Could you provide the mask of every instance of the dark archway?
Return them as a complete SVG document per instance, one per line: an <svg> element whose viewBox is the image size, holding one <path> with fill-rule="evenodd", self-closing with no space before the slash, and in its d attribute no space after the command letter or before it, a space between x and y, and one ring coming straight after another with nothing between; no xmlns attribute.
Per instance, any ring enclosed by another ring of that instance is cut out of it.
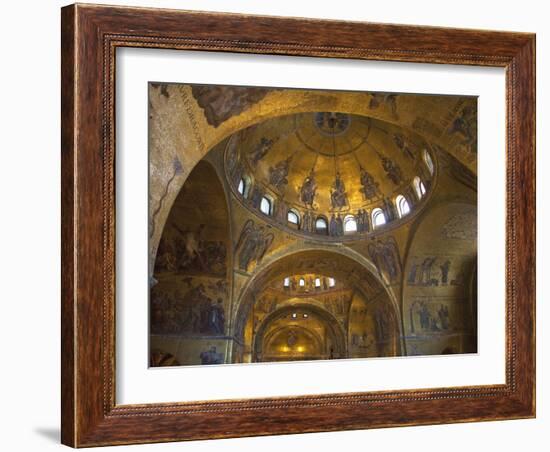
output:
<svg viewBox="0 0 550 452"><path fill-rule="evenodd" d="M163 230L154 268L150 298L150 349L173 354L182 365L201 363L201 353L209 351L214 345L217 354L222 354L224 361L228 351L226 335L229 323L225 321L226 313L230 311L231 257L231 247L229 213L225 191L213 165L203 159L196 166L181 189L173 205Z"/></svg>

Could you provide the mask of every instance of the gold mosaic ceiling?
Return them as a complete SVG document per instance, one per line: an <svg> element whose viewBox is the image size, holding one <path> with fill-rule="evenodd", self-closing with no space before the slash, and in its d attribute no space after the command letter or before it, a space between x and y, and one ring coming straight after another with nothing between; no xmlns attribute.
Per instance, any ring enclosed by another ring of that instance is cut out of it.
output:
<svg viewBox="0 0 550 452"><path fill-rule="evenodd" d="M289 207L306 208L328 214L334 212L343 213L378 207L385 197L392 200L410 187L415 176L425 173L425 164L422 154L428 147L425 141L417 135L392 124L368 117L334 112L311 112L277 117L251 127L240 132L233 150L237 156L227 156L228 160L238 160L244 164L244 174L248 174L255 185L260 185L265 193L285 202Z"/></svg>

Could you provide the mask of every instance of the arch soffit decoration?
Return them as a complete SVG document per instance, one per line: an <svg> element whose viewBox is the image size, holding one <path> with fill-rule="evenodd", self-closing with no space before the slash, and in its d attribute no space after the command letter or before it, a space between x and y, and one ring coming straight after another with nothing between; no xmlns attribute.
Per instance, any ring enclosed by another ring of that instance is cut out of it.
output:
<svg viewBox="0 0 550 452"><path fill-rule="evenodd" d="M373 263L359 253L347 247L329 247L319 244L320 245L309 244L307 249L300 248L298 244L288 248L283 252L272 255L265 259L265 260L243 287L237 297L237 303L233 312L232 318L235 320L232 323L233 334L237 337L241 337L244 331L244 327L254 300L255 287L259 284L267 283L274 275L269 274L270 269L275 265L283 260L295 258L297 255L306 254L313 252L323 252L340 255L351 260L361 268L367 271L372 279L380 289L379 293L383 293L388 296L393 310L396 315L398 333L402 336L402 326L399 321L401 309L400 304L391 286L386 285L379 275L377 270ZM235 319L244 319L239 323ZM363 292L363 296L368 295Z"/></svg>
<svg viewBox="0 0 550 452"><path fill-rule="evenodd" d="M305 297L301 298L295 297L291 297L286 300L278 304L279 308L277 309L281 309L288 306L295 307L299 304L303 304L309 306L315 306L322 310L329 312L326 308L325 305L314 297Z"/></svg>

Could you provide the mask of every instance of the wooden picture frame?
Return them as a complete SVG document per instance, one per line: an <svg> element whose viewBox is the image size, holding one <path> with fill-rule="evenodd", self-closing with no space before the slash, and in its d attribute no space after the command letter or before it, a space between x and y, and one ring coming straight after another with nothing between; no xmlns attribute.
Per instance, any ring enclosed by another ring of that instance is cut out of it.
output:
<svg viewBox="0 0 550 452"><path fill-rule="evenodd" d="M350 22L87 5L74 5L62 8L62 378L62 443L75 447L188 440L492 420L528 418L535 416L535 38L533 34ZM134 47L212 51L502 67L506 69L506 258L506 384L497 385L253 399L118 406L115 402L115 142L114 125L115 50L120 47Z"/></svg>

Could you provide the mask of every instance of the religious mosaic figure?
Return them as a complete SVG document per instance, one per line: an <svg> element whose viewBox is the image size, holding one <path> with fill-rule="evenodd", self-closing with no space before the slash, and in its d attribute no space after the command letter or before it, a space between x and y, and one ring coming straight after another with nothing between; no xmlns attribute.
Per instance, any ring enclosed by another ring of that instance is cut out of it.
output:
<svg viewBox="0 0 550 452"><path fill-rule="evenodd" d="M252 165L255 166L266 156L271 149L274 143L274 140L262 137L260 141L257 146L252 149L249 154L250 160Z"/></svg>
<svg viewBox="0 0 550 452"><path fill-rule="evenodd" d="M467 168L455 157L450 154L442 147L436 144L432 144L432 148L436 151L443 168L444 168L449 172L451 176L461 183L475 191L477 191L477 176ZM469 150L473 153L472 149Z"/></svg>
<svg viewBox="0 0 550 452"><path fill-rule="evenodd" d="M297 336L295 331L294 330L290 330L287 335L287 339L286 341L288 346L291 347L292 347L296 344L297 340Z"/></svg>
<svg viewBox="0 0 550 452"><path fill-rule="evenodd" d="M252 192L250 196L250 200L251 206L257 210L260 206L262 195L263 195L260 189L257 185L255 185L252 190Z"/></svg>
<svg viewBox="0 0 550 452"><path fill-rule="evenodd" d="M428 286L438 285L438 280L432 277L432 268L436 260L436 257L428 257L423 260L421 267L420 284Z"/></svg>
<svg viewBox="0 0 550 452"><path fill-rule="evenodd" d="M262 299L259 306L262 311L266 313L270 313L274 311L277 305L277 299L275 298L271 298L266 296L266 297Z"/></svg>
<svg viewBox="0 0 550 452"><path fill-rule="evenodd" d="M339 236L343 235L344 231L343 225L343 221L342 217L338 214L336 218L337 230L337 235Z"/></svg>
<svg viewBox="0 0 550 452"><path fill-rule="evenodd" d="M412 160L415 158L413 152L417 150L417 145L410 140L401 133L395 133L393 136L394 142L396 145L402 152L405 156Z"/></svg>
<svg viewBox="0 0 550 452"><path fill-rule="evenodd" d="M357 220L358 228L358 232L369 232L370 230L369 216L368 212L364 209L359 209L356 216Z"/></svg>
<svg viewBox="0 0 550 452"><path fill-rule="evenodd" d="M381 277L384 274L391 283L395 282L398 278L401 272L401 266L398 247L394 238L390 236L384 241L379 239L369 244L368 249L369 254L377 269Z"/></svg>
<svg viewBox="0 0 550 452"><path fill-rule="evenodd" d="M224 358L222 353L217 353L215 346L212 346L208 351L204 351L200 353L201 364L205 365L216 364L223 364Z"/></svg>
<svg viewBox="0 0 550 452"><path fill-rule="evenodd" d="M208 310L207 325L208 333L220 335L224 333L225 315L224 313L223 302L221 298L218 298L217 303L210 306Z"/></svg>
<svg viewBox="0 0 550 452"><path fill-rule="evenodd" d="M379 184L375 181L372 175L363 169L361 169L361 173L360 180L362 187L361 191L367 200L371 200L378 196L380 192L379 188Z"/></svg>
<svg viewBox="0 0 550 452"><path fill-rule="evenodd" d="M447 305L445 305L441 304L439 309L438 312L439 321L442 330L448 330L450 326L449 317L449 310Z"/></svg>
<svg viewBox="0 0 550 452"><path fill-rule="evenodd" d="M389 345L389 340L391 336L391 324L392 320L391 315L386 307L378 307L374 314L374 318L376 327L375 331L377 352L379 356L385 356Z"/></svg>
<svg viewBox="0 0 550 452"><path fill-rule="evenodd" d="M396 119L398 118L397 107L397 94L379 93L372 93L371 98L369 104L369 109L376 109L382 104L386 105L390 109L392 116Z"/></svg>
<svg viewBox="0 0 550 452"><path fill-rule="evenodd" d="M338 228L335 215L333 213L332 215L329 222L329 235L334 236L338 235Z"/></svg>
<svg viewBox="0 0 550 452"><path fill-rule="evenodd" d="M277 163L274 167L270 167L269 170L270 175L269 178L269 182L275 187L279 190L283 189L288 183L288 179L287 178L289 171L290 162L291 158L290 157Z"/></svg>
<svg viewBox="0 0 550 452"><path fill-rule="evenodd" d="M272 243L274 239L274 233L266 232L264 226L259 225L255 225L253 220L249 219L245 224L240 235L236 248L238 255L238 265L240 270L247 271L252 263L259 264Z"/></svg>
<svg viewBox="0 0 550 452"><path fill-rule="evenodd" d="M455 119L452 124L448 132L449 136L450 135L458 133L461 134L464 138L463 144L470 145L474 143L476 139L475 128L476 112L473 107L468 106L463 108L459 115ZM475 149L472 145L471 150Z"/></svg>
<svg viewBox="0 0 550 452"><path fill-rule="evenodd" d="M331 204L334 209L340 209L347 206L348 203L347 199L347 195L345 191L345 184L341 178L340 173L337 173L334 183L331 190Z"/></svg>
<svg viewBox="0 0 550 452"><path fill-rule="evenodd" d="M175 224L173 224L174 228L181 234L181 238L176 239L175 243L178 257L178 268L181 270L185 270L193 266L197 271L208 272L208 270L205 259L201 249L202 234L205 227L204 223L199 225L196 231L186 230L182 230Z"/></svg>
<svg viewBox="0 0 550 452"><path fill-rule="evenodd" d="M363 232L364 230L364 218L362 214L362 209L359 209L355 215L357 223L357 232Z"/></svg>
<svg viewBox="0 0 550 452"><path fill-rule="evenodd" d="M451 280L451 285L457 286L461 286L465 284L466 278L466 274L468 273L468 269L466 263L463 263L460 270L456 273L455 278Z"/></svg>
<svg viewBox="0 0 550 452"><path fill-rule="evenodd" d="M227 255L226 244L222 241L204 240L203 233L205 225L201 223L196 230L184 229L180 228L176 223L172 223L172 228L180 234L170 242L162 240L159 249L159 257L156 269L160 271L164 270L182 273L193 274L201 273L224 276L226 272L226 259Z"/></svg>
<svg viewBox="0 0 550 452"><path fill-rule="evenodd" d="M232 175L236 165L239 160L238 145L239 140L239 136L235 134L229 141L227 147L226 156L226 164L230 175Z"/></svg>
<svg viewBox="0 0 550 452"><path fill-rule="evenodd" d="M182 333L196 333L206 332L207 322L207 311L210 307L212 300L207 295L203 284L199 284L199 285L189 290L184 296L181 301L181 303L186 309L182 319L181 328Z"/></svg>
<svg viewBox="0 0 550 452"><path fill-rule="evenodd" d="M444 263L440 265L441 277L441 284L443 285L447 285L448 283L448 278L451 262L447 259Z"/></svg>
<svg viewBox="0 0 550 452"><path fill-rule="evenodd" d="M414 261L411 266L407 277L407 283L410 285L415 285L417 280L417 274L419 266L419 264L415 261Z"/></svg>
<svg viewBox="0 0 550 452"><path fill-rule="evenodd" d="M425 303L422 303L420 308L419 310L419 314L420 326L422 330L427 330L430 328L431 322L431 315Z"/></svg>
<svg viewBox="0 0 550 452"><path fill-rule="evenodd" d="M306 210L304 213L301 225L301 229L306 232L312 232L313 230L312 224L314 219L314 218L310 211Z"/></svg>
<svg viewBox="0 0 550 452"><path fill-rule="evenodd" d="M287 205L282 199L277 201L275 205L275 215L274 215L278 222L282 224L286 224L287 222L287 216L288 210Z"/></svg>
<svg viewBox="0 0 550 452"><path fill-rule="evenodd" d="M383 200L383 209L386 216L387 221L391 221L395 219L396 215L395 212L395 208L393 204L389 198L385 197Z"/></svg>
<svg viewBox="0 0 550 452"><path fill-rule="evenodd" d="M155 264L155 272L163 272L161 271L176 272L177 270L177 266L176 253L174 249L173 243L165 238L163 238L160 242L157 253L157 258Z"/></svg>
<svg viewBox="0 0 550 452"><path fill-rule="evenodd" d="M233 185L238 187L241 180L243 176L245 170L243 165L241 161L237 161L235 165L230 173L230 180L232 181Z"/></svg>
<svg viewBox="0 0 550 452"><path fill-rule="evenodd" d="M415 259L411 265L407 278L407 283L410 285L431 286L448 285L449 283L449 276L451 265L451 261L447 259L437 265L439 271L433 271L435 265L438 259L437 257L429 256L419 260ZM453 285L454 279L450 284ZM439 279L439 275L441 276L441 280Z"/></svg>
<svg viewBox="0 0 550 452"><path fill-rule="evenodd" d="M338 135L344 132L348 129L350 122L350 116L344 113L326 112L320 112L315 114L315 123L320 130L324 133L328 135Z"/></svg>
<svg viewBox="0 0 550 452"><path fill-rule="evenodd" d="M265 97L269 90L265 88L257 88L230 86L194 85L191 88L193 97L195 98L198 104L203 110L208 123L216 128L222 123L233 116L237 115L246 110Z"/></svg>
<svg viewBox="0 0 550 452"><path fill-rule="evenodd" d="M403 179L401 169L397 163L386 157L381 157L382 161L383 168L386 173L388 178L396 185L402 184Z"/></svg>
<svg viewBox="0 0 550 452"><path fill-rule="evenodd" d="M449 309L447 305L440 304L439 308L435 309L429 307L427 303L423 301L417 301L410 307L411 322L411 329L414 334L415 330L415 325L413 313L416 313L421 331L433 332L437 332L449 330L451 326L449 318Z"/></svg>
<svg viewBox="0 0 550 452"><path fill-rule="evenodd" d="M316 183L313 171L311 171L309 175L306 177L300 190L300 199L307 207L313 208L313 204L316 193L317 186Z"/></svg>

